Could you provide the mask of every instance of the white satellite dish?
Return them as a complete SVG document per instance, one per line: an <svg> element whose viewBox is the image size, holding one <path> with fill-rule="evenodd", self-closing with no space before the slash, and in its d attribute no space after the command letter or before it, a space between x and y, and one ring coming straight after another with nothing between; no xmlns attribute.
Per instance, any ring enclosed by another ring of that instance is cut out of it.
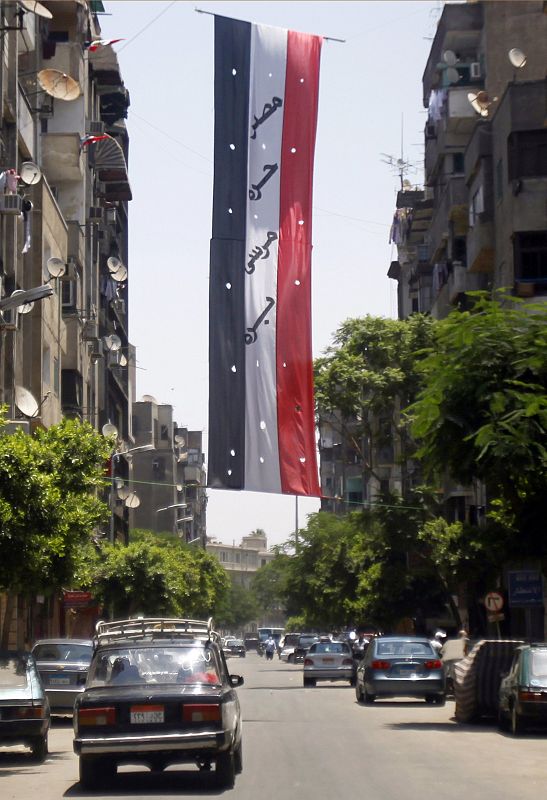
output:
<svg viewBox="0 0 547 800"><path fill-rule="evenodd" d="M527 60L526 56L523 51L518 48L512 48L508 53L509 60L513 67L519 69L523 68L527 64Z"/></svg>
<svg viewBox="0 0 547 800"><path fill-rule="evenodd" d="M108 351L115 352L121 348L122 344L120 337L115 334L111 334L103 337L103 342Z"/></svg>
<svg viewBox="0 0 547 800"><path fill-rule="evenodd" d="M153 396L148 394L144 394L141 398L140 402L149 402L157 404L157 399Z"/></svg>
<svg viewBox="0 0 547 800"><path fill-rule="evenodd" d="M183 435L177 434L174 438L175 441L178 445L183 446L185 445L186 441L185 437Z"/></svg>
<svg viewBox="0 0 547 800"><path fill-rule="evenodd" d="M52 257L47 260L46 264L46 268L51 278L59 278L63 276L66 271L66 267L65 262L60 258L56 257Z"/></svg>
<svg viewBox="0 0 547 800"><path fill-rule="evenodd" d="M125 506L132 509L138 508L140 505L140 500L136 492L131 492L125 500Z"/></svg>
<svg viewBox="0 0 547 800"><path fill-rule="evenodd" d="M118 258L114 256L110 256L107 260L107 266L110 273L114 273L118 271L123 265L122 261Z"/></svg>
<svg viewBox="0 0 547 800"><path fill-rule="evenodd" d="M120 499L124 501L128 499L132 492L131 491L128 486L124 485L122 485L117 488L117 495Z"/></svg>
<svg viewBox="0 0 547 800"><path fill-rule="evenodd" d="M122 264L115 272L110 275L112 279L117 282L123 282L127 277L128 272L126 267Z"/></svg>
<svg viewBox="0 0 547 800"><path fill-rule="evenodd" d="M118 364L122 367L126 367L128 362L126 356L122 353L119 355L119 359Z"/></svg>
<svg viewBox="0 0 547 800"><path fill-rule="evenodd" d="M457 63L458 59L455 53L451 50L444 50L442 57L443 61L449 66L453 66Z"/></svg>
<svg viewBox="0 0 547 800"><path fill-rule="evenodd" d="M16 384L15 389L15 404L19 411L25 416L31 418L37 415L39 408L39 404L31 392L22 386Z"/></svg>
<svg viewBox="0 0 547 800"><path fill-rule="evenodd" d="M446 70L445 74L446 76L446 80L451 84L458 82L460 79L460 75L457 69L453 66L449 66Z"/></svg>
<svg viewBox="0 0 547 800"><path fill-rule="evenodd" d="M114 424L109 421L102 426L102 432L103 436L107 437L114 436L118 437L118 429Z"/></svg>
<svg viewBox="0 0 547 800"><path fill-rule="evenodd" d="M34 306L34 302L27 302L19 306L16 307L19 314L26 314L30 312ZM19 294L25 294L25 290L17 289L12 292L11 297L17 296Z"/></svg>
<svg viewBox="0 0 547 800"><path fill-rule="evenodd" d="M42 89L49 95L57 99L68 101L76 100L81 94L81 88L77 81L67 74L55 69L48 68L37 73L38 82Z"/></svg>
<svg viewBox="0 0 547 800"><path fill-rule="evenodd" d="M52 13L41 3L36 0L19 0L20 4L24 10L35 14L46 19L52 19L53 17Z"/></svg>
<svg viewBox="0 0 547 800"><path fill-rule="evenodd" d="M488 116L488 109L492 102L485 91L481 90L482 91L468 93L468 100L477 113L484 117Z"/></svg>
<svg viewBox="0 0 547 800"><path fill-rule="evenodd" d="M35 185L41 180L42 174L38 165L31 161L22 162L19 172L21 180L27 185Z"/></svg>

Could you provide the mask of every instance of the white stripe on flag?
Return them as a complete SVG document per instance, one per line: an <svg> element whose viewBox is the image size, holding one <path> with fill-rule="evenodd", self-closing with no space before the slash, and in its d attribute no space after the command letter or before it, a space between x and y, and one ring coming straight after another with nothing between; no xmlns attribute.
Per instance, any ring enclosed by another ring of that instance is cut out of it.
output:
<svg viewBox="0 0 547 800"><path fill-rule="evenodd" d="M246 272L245 279L245 324L249 342L246 347L245 489L281 493L277 422L276 351L277 264L278 252L280 201L281 150L283 127L283 111L287 49L287 30L253 24L251 36L251 79L249 113L249 138L248 187L257 186L276 164L276 170L255 195L262 194L258 199L247 198ZM253 332L253 328L266 310L266 315Z"/></svg>

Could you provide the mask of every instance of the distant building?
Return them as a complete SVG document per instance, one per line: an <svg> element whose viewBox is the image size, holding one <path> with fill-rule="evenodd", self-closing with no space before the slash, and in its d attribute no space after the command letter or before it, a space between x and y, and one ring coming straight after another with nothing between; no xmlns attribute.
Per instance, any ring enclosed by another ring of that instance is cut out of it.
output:
<svg viewBox="0 0 547 800"><path fill-rule="evenodd" d="M228 573L234 584L238 584L246 588L250 587L252 580L258 569L269 563L275 558L275 554L267 549L267 539L266 534L256 532L243 537L239 545L221 543L209 537L207 539L206 550L217 558Z"/></svg>

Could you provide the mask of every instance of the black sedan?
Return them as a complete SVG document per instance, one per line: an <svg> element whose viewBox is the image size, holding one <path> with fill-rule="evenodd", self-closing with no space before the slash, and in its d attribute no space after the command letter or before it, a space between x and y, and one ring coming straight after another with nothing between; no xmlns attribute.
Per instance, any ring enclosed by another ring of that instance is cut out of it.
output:
<svg viewBox="0 0 547 800"><path fill-rule="evenodd" d="M48 734L50 726L50 711L48 702L32 654L20 651L0 651L0 746L23 744L31 748L33 756L40 762L46 758L48 750Z"/></svg>
<svg viewBox="0 0 547 800"><path fill-rule="evenodd" d="M207 622L188 620L139 619L98 624L97 645L89 673L85 691L77 697L74 710L74 750L79 757L81 784L86 788L97 788L114 777L118 765L141 763L153 770L162 770L172 763L195 763L202 770L210 770L214 762L217 784L223 788L233 787L236 773L242 771L242 742L240 706L235 688L243 683L243 677L229 674L218 636Z"/></svg>

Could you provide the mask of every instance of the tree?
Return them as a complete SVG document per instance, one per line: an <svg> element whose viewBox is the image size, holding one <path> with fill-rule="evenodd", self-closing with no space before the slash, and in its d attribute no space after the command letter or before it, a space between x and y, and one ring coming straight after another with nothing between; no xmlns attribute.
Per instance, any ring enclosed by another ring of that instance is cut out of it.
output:
<svg viewBox="0 0 547 800"><path fill-rule="evenodd" d="M399 440L399 453L403 466L414 450L406 420L401 417L400 410L415 399L421 385L421 374L417 366L433 340L434 321L428 316L415 314L406 320L395 320L369 316L348 320L341 325L334 337L334 343L323 356L315 361L315 390L319 419L325 418L339 429L344 441L350 443L364 465L365 473L374 474L374 462L369 458L374 446L383 445L382 437L390 436L394 430ZM388 425L378 424L382 418Z"/></svg>
<svg viewBox="0 0 547 800"><path fill-rule="evenodd" d="M489 515L507 529L520 534L509 539L507 555L547 555L547 541L544 535L544 522L547 517L547 367L547 304L527 304L501 292L491 299L484 293L472 293L473 306L467 311L454 311L436 325L434 346L422 364L424 386L410 409L413 433L420 443L418 454L429 476L448 473L461 483L469 484L476 478L485 483L489 500Z"/></svg>
<svg viewBox="0 0 547 800"><path fill-rule="evenodd" d="M290 557L278 550L276 557L271 561L257 570L252 581L252 590L255 596L257 604L262 614L267 616L269 611L276 610L285 607L287 591L287 581L290 562Z"/></svg>
<svg viewBox="0 0 547 800"><path fill-rule="evenodd" d="M250 590L238 584L232 583L227 592L216 608L215 615L215 622L219 628L227 629L234 632L240 630L248 623L255 619L258 615L258 605L254 593Z"/></svg>
<svg viewBox="0 0 547 800"><path fill-rule="evenodd" d="M166 534L160 537L150 531L133 531L128 545L103 543L100 554L89 569L89 563L81 573L83 588L90 588L112 616L127 617L140 613L150 616L162 616L205 617L214 616L217 606L221 608L229 588L229 581L224 570L215 558L201 549L192 548L184 544L177 538Z"/></svg>
<svg viewBox="0 0 547 800"><path fill-rule="evenodd" d="M2 646L7 647L14 596L20 593L32 594L59 590L63 586L71 583L79 547L87 542L96 526L108 519L108 507L98 498L98 491L103 487L105 462L110 453L110 444L87 423L74 420L65 420L47 430L39 428L32 437L20 431L7 435L0 435L0 589L9 594L2 635Z"/></svg>

